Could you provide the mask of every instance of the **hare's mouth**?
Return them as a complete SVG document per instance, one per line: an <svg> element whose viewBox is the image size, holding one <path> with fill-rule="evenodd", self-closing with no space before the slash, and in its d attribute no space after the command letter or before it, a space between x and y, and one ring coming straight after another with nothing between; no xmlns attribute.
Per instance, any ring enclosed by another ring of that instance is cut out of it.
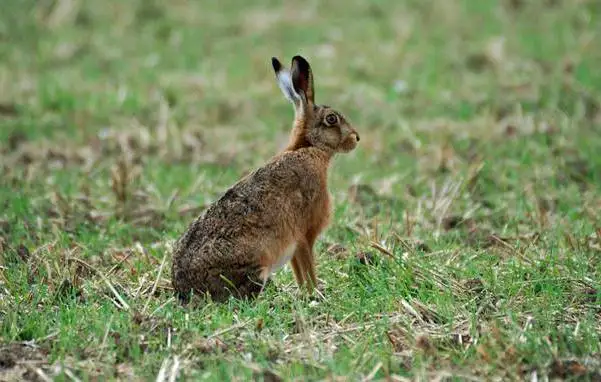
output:
<svg viewBox="0 0 601 382"><path fill-rule="evenodd" d="M346 152L348 152L356 148L357 144L360 139L359 135L355 133L352 133L344 140L342 145L341 146L341 151Z"/></svg>

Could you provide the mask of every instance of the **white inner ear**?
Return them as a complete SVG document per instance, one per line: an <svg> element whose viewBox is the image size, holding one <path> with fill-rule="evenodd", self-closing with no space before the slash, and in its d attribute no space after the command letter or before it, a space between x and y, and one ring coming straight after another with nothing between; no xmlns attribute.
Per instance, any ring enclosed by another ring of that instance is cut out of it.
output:
<svg viewBox="0 0 601 382"><path fill-rule="evenodd" d="M301 98L300 96L294 89L290 73L286 70L280 70L277 74L277 81L280 88L283 93L287 99L291 102L296 105L300 102Z"/></svg>

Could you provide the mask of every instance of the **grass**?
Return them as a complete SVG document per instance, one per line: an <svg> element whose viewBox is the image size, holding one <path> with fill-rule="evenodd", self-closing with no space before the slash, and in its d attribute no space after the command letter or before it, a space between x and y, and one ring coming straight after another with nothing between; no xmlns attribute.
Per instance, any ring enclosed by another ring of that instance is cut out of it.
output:
<svg viewBox="0 0 601 382"><path fill-rule="evenodd" d="M0 379L82 380L97 379L317 380L426 379L445 378L467 380L556 378L594 380L601 379L601 145L601 10L594 0L474 1L340 1L297 3L215 1L193 2L54 0L37 2L8 1L0 19L0 206ZM170 282L170 246L197 214L244 173L260 165L285 145L293 112L274 82L269 60L273 54L287 61L297 52L308 57L314 68L318 102L330 104L350 117L362 138L357 151L337 157L330 174L335 216L316 246L323 299L310 298L297 291L290 269L284 268L259 300L179 306L173 298Z"/></svg>

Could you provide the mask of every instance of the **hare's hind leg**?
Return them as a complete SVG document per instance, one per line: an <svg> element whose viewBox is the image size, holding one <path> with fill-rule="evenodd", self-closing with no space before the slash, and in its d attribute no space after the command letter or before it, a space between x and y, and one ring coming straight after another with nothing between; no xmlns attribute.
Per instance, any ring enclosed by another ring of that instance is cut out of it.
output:
<svg viewBox="0 0 601 382"><path fill-rule="evenodd" d="M262 282L259 278L249 277L239 284L237 289L239 298L253 299L259 296L263 291L270 283L270 279L262 280Z"/></svg>
<svg viewBox="0 0 601 382"><path fill-rule="evenodd" d="M233 266L225 271L220 271L216 270L208 279L209 291L214 301L224 301L231 295L237 298L255 298L261 292L264 285L257 266L242 264L237 266Z"/></svg>

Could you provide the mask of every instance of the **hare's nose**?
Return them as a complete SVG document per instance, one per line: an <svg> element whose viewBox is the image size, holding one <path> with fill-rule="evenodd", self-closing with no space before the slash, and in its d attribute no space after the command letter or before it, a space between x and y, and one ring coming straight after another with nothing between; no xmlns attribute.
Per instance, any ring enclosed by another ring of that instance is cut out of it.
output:
<svg viewBox="0 0 601 382"><path fill-rule="evenodd" d="M360 141L360 137L358 133L355 132L354 135L355 133L356 141L359 142Z"/></svg>

